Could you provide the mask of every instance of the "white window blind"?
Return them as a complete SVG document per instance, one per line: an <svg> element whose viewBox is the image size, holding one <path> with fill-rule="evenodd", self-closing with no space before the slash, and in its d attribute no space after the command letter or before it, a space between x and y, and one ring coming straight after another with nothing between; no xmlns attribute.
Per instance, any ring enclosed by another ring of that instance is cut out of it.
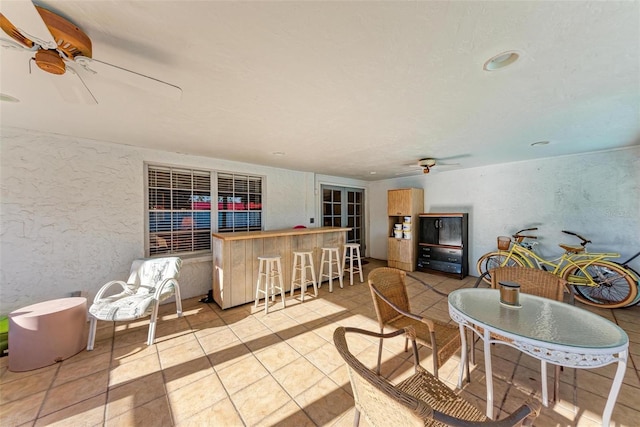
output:
<svg viewBox="0 0 640 427"><path fill-rule="evenodd" d="M179 168L153 166L149 165L148 170L148 241L149 255L170 254L186 254L206 252L211 252L211 172Z"/></svg>
<svg viewBox="0 0 640 427"><path fill-rule="evenodd" d="M262 230L262 177L245 175L224 173L218 173L217 181L218 185L218 232L247 231Z"/></svg>

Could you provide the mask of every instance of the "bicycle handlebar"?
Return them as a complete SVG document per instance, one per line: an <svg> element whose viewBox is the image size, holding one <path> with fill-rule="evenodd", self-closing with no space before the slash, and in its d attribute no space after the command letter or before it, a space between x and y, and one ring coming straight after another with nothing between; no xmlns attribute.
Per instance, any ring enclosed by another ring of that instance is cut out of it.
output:
<svg viewBox="0 0 640 427"><path fill-rule="evenodd" d="M570 231L562 230L563 233L575 236L582 240L581 245L581 246L585 247L587 244L592 243L591 241L576 233Z"/></svg>
<svg viewBox="0 0 640 427"><path fill-rule="evenodd" d="M539 230L537 229L539 228L535 227L534 228L530 228L524 229L518 231L513 235L512 236L515 240L521 241L525 238L533 239L537 239L537 236L527 235L523 235L521 234L522 232Z"/></svg>
<svg viewBox="0 0 640 427"><path fill-rule="evenodd" d="M536 227L532 228L530 228L519 230L521 231L516 232L516 234L519 234L525 231L535 231L539 229Z"/></svg>

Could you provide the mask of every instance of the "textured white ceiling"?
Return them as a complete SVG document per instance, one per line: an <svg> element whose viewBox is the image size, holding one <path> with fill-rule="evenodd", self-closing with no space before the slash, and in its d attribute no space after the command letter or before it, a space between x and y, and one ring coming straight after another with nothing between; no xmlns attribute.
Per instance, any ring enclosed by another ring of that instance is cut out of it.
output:
<svg viewBox="0 0 640 427"><path fill-rule="evenodd" d="M362 179L383 179L420 170L406 166L425 157L434 157L462 168L640 145L640 1L520 1L328 2L108 1L51 1L35 2L71 20L92 38L94 58L172 83L183 89L182 99L177 103L102 76L80 73L100 104L92 106L66 103L43 72L35 67L29 75L29 53L0 48L0 92L22 100L18 103L0 102L1 125L159 149ZM481 68L489 57L509 49L521 52L520 60L507 68L490 73ZM547 146L530 147L531 142L550 140Z"/></svg>

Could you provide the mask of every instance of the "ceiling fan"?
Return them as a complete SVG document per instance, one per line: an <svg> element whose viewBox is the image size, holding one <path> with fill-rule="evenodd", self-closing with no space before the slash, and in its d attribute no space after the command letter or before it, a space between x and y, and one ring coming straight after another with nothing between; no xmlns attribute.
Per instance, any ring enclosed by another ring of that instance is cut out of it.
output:
<svg viewBox="0 0 640 427"><path fill-rule="evenodd" d="M433 158L423 158L414 163L407 165L413 168L421 168L424 175L430 173L431 169L437 165L440 166L459 166L459 163L445 163L441 162L437 159ZM396 175L407 175L415 173L413 169L412 171L406 172L397 173Z"/></svg>
<svg viewBox="0 0 640 427"><path fill-rule="evenodd" d="M423 170L423 174L427 174L430 172L430 168L434 167L437 163L435 159L431 158L427 158L423 159L418 160L418 166L422 168Z"/></svg>
<svg viewBox="0 0 640 427"><path fill-rule="evenodd" d="M92 58L92 44L90 38L77 26L55 13L34 4L29 0L3 0L0 4L0 27L11 39L0 38L0 45L4 48L29 52L32 56L29 63L33 60L40 69L53 76L52 80L57 86L66 100L72 102L83 102L91 104L98 104L96 99L78 72L76 67L80 67L90 73L125 83L173 100L180 100L182 92L181 88L172 84ZM62 82L59 76L65 75L77 77L71 84L70 90L58 86Z"/></svg>

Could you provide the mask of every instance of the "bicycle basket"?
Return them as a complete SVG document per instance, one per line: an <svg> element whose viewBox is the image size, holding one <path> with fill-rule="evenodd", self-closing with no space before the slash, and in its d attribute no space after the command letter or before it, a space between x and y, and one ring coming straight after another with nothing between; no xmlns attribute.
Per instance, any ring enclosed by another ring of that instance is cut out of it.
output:
<svg viewBox="0 0 640 427"><path fill-rule="evenodd" d="M510 246L511 239L509 237L503 236L498 236L497 239L497 245L499 250L508 250Z"/></svg>

